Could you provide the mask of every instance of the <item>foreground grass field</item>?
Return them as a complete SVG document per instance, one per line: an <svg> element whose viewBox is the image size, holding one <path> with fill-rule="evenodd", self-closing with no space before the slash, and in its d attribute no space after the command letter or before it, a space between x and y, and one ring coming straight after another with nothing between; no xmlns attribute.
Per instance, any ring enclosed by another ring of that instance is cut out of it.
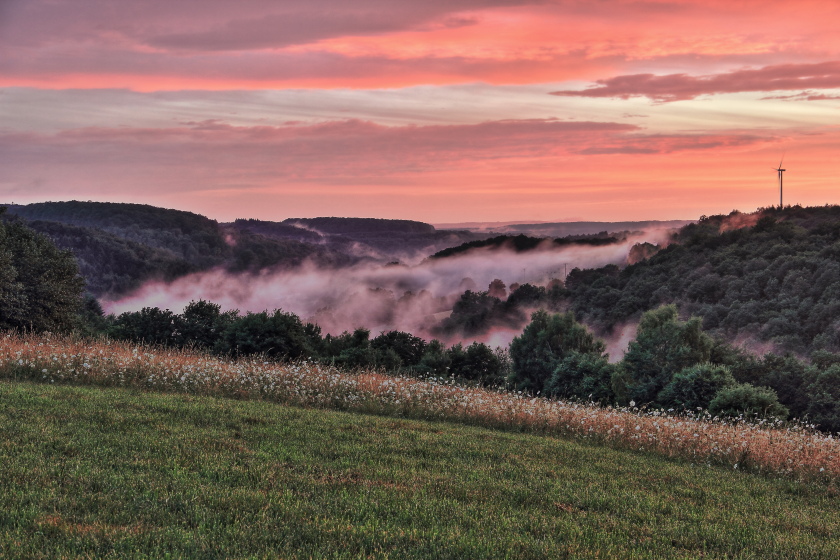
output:
<svg viewBox="0 0 840 560"><path fill-rule="evenodd" d="M148 393L132 389L57 386L0 381L0 557L7 558L360 558L836 558L840 547L840 500L830 486L748 474L581 442L437 422L404 420L212 397Z"/></svg>
<svg viewBox="0 0 840 560"><path fill-rule="evenodd" d="M309 361L285 363L253 359L227 360L196 353L122 343L48 336L10 334L0 337L0 379L109 387L128 387L151 391L265 401L308 408L318 408L424 420L443 420L478 426L595 441L614 448L653 452L661 456L833 485L840 486L840 435L817 432L812 425L797 423L731 421L702 412L674 415L651 409L601 407L593 404L539 398L520 392L498 391L460 386L451 379L419 379L367 370L347 371Z"/></svg>

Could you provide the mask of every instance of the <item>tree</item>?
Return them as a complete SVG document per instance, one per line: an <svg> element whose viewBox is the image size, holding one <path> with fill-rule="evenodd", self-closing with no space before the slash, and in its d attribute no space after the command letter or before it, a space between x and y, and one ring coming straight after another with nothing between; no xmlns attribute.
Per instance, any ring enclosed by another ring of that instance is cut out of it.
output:
<svg viewBox="0 0 840 560"><path fill-rule="evenodd" d="M82 297L84 282L80 276L77 262L71 252L59 250L48 238L15 221L0 221L0 329L30 329L36 331L68 331L76 325L83 303ZM6 208L0 208L0 217L4 214Z"/></svg>
<svg viewBox="0 0 840 560"><path fill-rule="evenodd" d="M180 324L181 336L184 345L208 349L212 349L221 332L225 330L230 323L234 321L237 315L236 311L222 313L220 305L203 300L189 302L180 317Z"/></svg>
<svg viewBox="0 0 840 560"><path fill-rule="evenodd" d="M507 292L505 283L499 279L495 279L488 285L488 294L492 297L497 298L501 300L505 300L507 296Z"/></svg>
<svg viewBox="0 0 840 560"><path fill-rule="evenodd" d="M485 344L478 342L474 342L464 349L460 343L452 347L449 352L451 364L450 369L453 374L461 378L478 382L489 385L499 385L504 383L506 374L505 365L498 354Z"/></svg>
<svg viewBox="0 0 840 560"><path fill-rule="evenodd" d="M450 355L443 343L433 339L427 345L420 363L414 368L416 372L422 375L445 376L449 376L452 362Z"/></svg>
<svg viewBox="0 0 840 560"><path fill-rule="evenodd" d="M550 314L540 309L532 315L531 322L518 337L514 338L510 346L510 352L513 368L511 381L516 389L535 391L543 391L546 384L562 361L573 352L602 356L605 350L605 344L593 336L584 326L577 322L571 312L560 314Z"/></svg>
<svg viewBox="0 0 840 560"><path fill-rule="evenodd" d="M807 412L809 420L825 431L840 432L840 364L834 364L818 374L812 383L807 387L807 394L809 401Z"/></svg>
<svg viewBox="0 0 840 560"><path fill-rule="evenodd" d="M363 328L358 328L353 333L345 332L338 336L326 335L323 340L324 358L331 360L334 364L351 368L369 367L375 365L376 359L376 352L372 349L369 337L370 331Z"/></svg>
<svg viewBox="0 0 840 560"><path fill-rule="evenodd" d="M116 339L153 344L178 347L182 345L181 330L181 318L169 310L162 310L157 307L146 307L136 312L126 312L119 315L109 330L108 334Z"/></svg>
<svg viewBox="0 0 840 560"><path fill-rule="evenodd" d="M400 364L409 367L419 364L425 351L426 346L426 342L421 338L402 331L391 331L381 334L371 341L371 347L384 355L390 348L399 359ZM389 364L393 364L395 361L391 358L385 361Z"/></svg>
<svg viewBox="0 0 840 560"><path fill-rule="evenodd" d="M542 304L546 298L546 289L541 286L535 286L526 282L514 289L514 284L511 285L511 293L506 302L511 306L528 307L536 307Z"/></svg>
<svg viewBox="0 0 840 560"><path fill-rule="evenodd" d="M619 370L613 379L613 387L619 400L624 403L631 401L641 404L655 403L659 394L672 379L675 374L687 367L708 362L714 342L709 336L702 332L701 320L695 317L686 322L678 321L676 305L667 305L643 314L639 324L636 340L630 343Z"/></svg>
<svg viewBox="0 0 840 560"><path fill-rule="evenodd" d="M270 314L264 311L259 313L249 313L232 321L226 328L217 342L216 350L221 353L237 356L259 354L275 358L288 358L295 359L309 357L313 354L312 345L305 327L296 315L278 310Z"/></svg>

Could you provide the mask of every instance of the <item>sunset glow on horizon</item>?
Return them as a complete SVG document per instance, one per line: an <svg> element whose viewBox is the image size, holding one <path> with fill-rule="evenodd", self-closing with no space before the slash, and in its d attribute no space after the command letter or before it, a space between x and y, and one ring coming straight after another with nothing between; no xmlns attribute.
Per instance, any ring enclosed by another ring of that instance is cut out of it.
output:
<svg viewBox="0 0 840 560"><path fill-rule="evenodd" d="M350 216L413 219L428 222L688 219L779 204L776 167L784 155L786 204L840 204L840 9L836 1L540 0L354 0L241 0L143 0L139 2L10 0L0 6L0 204L69 199L132 202L194 211L215 219Z"/></svg>

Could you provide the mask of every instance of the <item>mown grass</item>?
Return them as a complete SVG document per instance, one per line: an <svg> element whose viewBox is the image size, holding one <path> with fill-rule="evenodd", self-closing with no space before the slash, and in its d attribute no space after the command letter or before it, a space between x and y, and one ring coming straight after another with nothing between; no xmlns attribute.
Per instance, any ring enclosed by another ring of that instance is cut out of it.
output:
<svg viewBox="0 0 840 560"><path fill-rule="evenodd" d="M135 389L59 386L4 380L0 384L0 558L454 558L836 558L840 549L840 501L831 486L738 472L718 466L696 465L651 454L612 449L592 443L437 422L388 418L226 398L141 392Z"/></svg>

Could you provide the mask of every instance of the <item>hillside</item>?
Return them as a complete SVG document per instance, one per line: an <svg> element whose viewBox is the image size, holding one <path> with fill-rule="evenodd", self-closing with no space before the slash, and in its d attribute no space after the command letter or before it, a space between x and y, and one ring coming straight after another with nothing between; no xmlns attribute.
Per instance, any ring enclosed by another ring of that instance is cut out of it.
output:
<svg viewBox="0 0 840 560"><path fill-rule="evenodd" d="M288 558L359 557L382 558L744 558L833 558L840 544L840 512L835 491L824 485L780 480L557 438L511 433L447 423L398 419L197 396L141 393L134 390L43 385L0 381L0 431L3 437L0 483L0 556L37 558L76 557L119 558L163 557Z"/></svg>
<svg viewBox="0 0 840 560"><path fill-rule="evenodd" d="M77 226L51 221L36 220L26 223L29 227L50 237L59 248L72 250L77 259L81 275L85 278L87 290L94 295L125 293L138 288L145 281L155 279L170 280L191 272L198 270L197 266L165 250L129 240L96 228Z"/></svg>
<svg viewBox="0 0 840 560"><path fill-rule="evenodd" d="M442 250L430 256L431 259L440 259L463 254L478 249L484 249L493 250L504 249L519 253L540 249L555 249L571 245L592 246L600 246L618 243L624 236L620 234L611 235L606 232L602 232L597 234L572 236L554 239L532 237L522 234L515 236L503 235L469 242Z"/></svg>
<svg viewBox="0 0 840 560"><path fill-rule="evenodd" d="M677 229L694 222L690 220L670 220L664 221L649 220L645 221L603 222L583 221L526 223L522 222L469 222L436 224L438 229L459 229L487 235L515 235L522 234L535 237L560 237L597 234L604 231L609 232L651 230L668 230Z"/></svg>
<svg viewBox="0 0 840 560"><path fill-rule="evenodd" d="M319 235L306 230L269 222L243 220L233 224L220 224L198 214L137 204L68 201L9 206L5 219L22 219L31 228L50 237L59 248L71 250L76 256L88 292L97 297L118 297L138 288L147 280L170 281L190 273L220 267L232 272L256 272L269 268L294 268L308 260L325 267L347 266L360 261L349 246L353 241L323 245Z"/></svg>
<svg viewBox="0 0 840 560"><path fill-rule="evenodd" d="M81 272L87 283L87 289L93 296L114 298L127 294L149 280L171 281L188 273L218 268L233 272L257 272L267 269L292 269L308 261L325 268L346 267L364 260L386 262L421 258L435 251L481 237L465 231L437 231L432 225L405 220L386 220L359 218L302 218L276 222L248 219L223 224L194 213L137 204L67 201L8 206L7 219L18 218L34 229L47 235L61 248L73 251L79 261Z"/></svg>
<svg viewBox="0 0 840 560"><path fill-rule="evenodd" d="M8 206L8 212L31 221L40 220L98 229L130 241L171 252L175 256L201 268L212 266L223 260L227 252L227 245L217 223L203 216L189 212L155 207L148 205L121 203L67 201L63 202L50 202Z"/></svg>
<svg viewBox="0 0 840 560"><path fill-rule="evenodd" d="M373 253L385 258L397 260L421 258L445 248L458 245L465 242L483 238L487 236L463 230L436 230L434 226L421 222L406 220L363 218L352 218L318 217L319 218L292 218L282 221L284 225L303 227L316 231L325 236L326 240L331 243L351 241L361 245L356 250L367 248Z"/></svg>
<svg viewBox="0 0 840 560"><path fill-rule="evenodd" d="M315 218L290 218L283 221L284 224L295 226L300 225L323 233L334 234L365 234L377 232L387 232L407 234L426 234L435 232L435 228L429 224L417 221L373 218L319 217Z"/></svg>
<svg viewBox="0 0 840 560"><path fill-rule="evenodd" d="M579 316L598 329L608 329L638 317L641 312L665 303L677 303L682 314L702 316L705 330L727 339L748 343L759 350L773 349L780 354L789 351L805 355L817 350L840 352L840 261L840 206L804 208L796 206L783 209L771 208L749 215L737 213L702 218L698 223L685 226L675 235L671 244L648 259L622 269L612 266L591 270L572 270L566 282L572 307Z"/></svg>

